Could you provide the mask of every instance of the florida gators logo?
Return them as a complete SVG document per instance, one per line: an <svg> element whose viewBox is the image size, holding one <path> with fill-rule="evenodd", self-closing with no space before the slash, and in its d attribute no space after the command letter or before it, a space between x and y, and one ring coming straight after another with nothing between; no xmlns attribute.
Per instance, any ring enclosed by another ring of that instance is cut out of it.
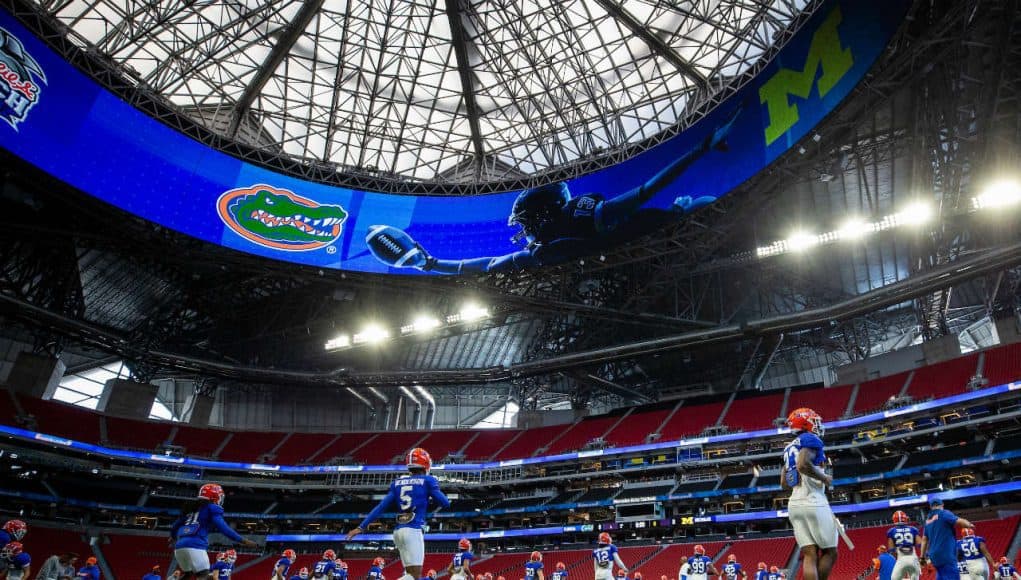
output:
<svg viewBox="0 0 1021 580"><path fill-rule="evenodd" d="M40 83L47 83L46 76L38 62L27 52L19 39L5 29L0 28L0 118L16 130L20 122L24 121L30 110L38 102L40 94Z"/></svg>
<svg viewBox="0 0 1021 580"><path fill-rule="evenodd" d="M230 190L220 196L217 203L217 210L220 218L226 226L239 235L260 246L285 251L307 251L328 247L341 236L343 225L349 215L341 205L325 205L297 195L288 190L261 184L250 187Z"/></svg>

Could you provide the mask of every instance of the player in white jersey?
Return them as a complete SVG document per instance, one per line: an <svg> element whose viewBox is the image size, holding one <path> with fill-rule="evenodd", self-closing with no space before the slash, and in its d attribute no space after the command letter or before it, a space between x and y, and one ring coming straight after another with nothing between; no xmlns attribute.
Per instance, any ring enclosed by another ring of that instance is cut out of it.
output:
<svg viewBox="0 0 1021 580"><path fill-rule="evenodd" d="M617 547L613 544L610 535L605 532L601 532L598 537L598 547L593 551L594 569L594 576L595 580L610 580L613 576L613 569L614 563L626 575L629 571L627 567L620 558Z"/></svg>
<svg viewBox="0 0 1021 580"><path fill-rule="evenodd" d="M911 580L918 580L921 573L921 568L916 549L920 539L920 535L917 527L911 525L910 519L904 511L897 511L892 515L892 520L895 525L888 530L887 536L888 540L887 545L888 553L895 554L896 560L891 577L900 580L907 577Z"/></svg>
<svg viewBox="0 0 1021 580"><path fill-rule="evenodd" d="M835 519L825 494L827 486L832 484L832 478L823 468L827 461L821 437L824 431L821 417L813 410L806 408L799 408L790 413L786 424L795 432L795 439L784 449L781 473L781 486L792 491L788 504L788 512L795 536L803 557L803 570L804 580L827 580L836 560L838 532Z"/></svg>

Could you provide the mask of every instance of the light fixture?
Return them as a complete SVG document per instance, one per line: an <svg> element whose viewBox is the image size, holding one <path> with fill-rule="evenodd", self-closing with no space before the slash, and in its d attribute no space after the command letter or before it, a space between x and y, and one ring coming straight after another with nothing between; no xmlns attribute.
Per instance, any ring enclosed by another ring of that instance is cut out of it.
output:
<svg viewBox="0 0 1021 580"><path fill-rule="evenodd" d="M916 201L909 204L893 216L894 220L894 225L919 225L928 221L932 216L932 207L926 202Z"/></svg>
<svg viewBox="0 0 1021 580"><path fill-rule="evenodd" d="M374 323L370 323L363 328L362 331L353 336L353 344L369 343L372 344L382 342L390 337L389 331L379 325Z"/></svg>
<svg viewBox="0 0 1021 580"><path fill-rule="evenodd" d="M351 339L347 334L343 334L328 340L325 344L325 350L330 351L345 348L351 345Z"/></svg>
<svg viewBox="0 0 1021 580"><path fill-rule="evenodd" d="M793 252L802 252L818 244L819 240L817 236L808 232L798 231L789 236L786 241L787 248Z"/></svg>
<svg viewBox="0 0 1021 580"><path fill-rule="evenodd" d="M460 319L465 322L472 321L488 317L489 313L488 309L473 303L468 303L460 310Z"/></svg>
<svg viewBox="0 0 1021 580"><path fill-rule="evenodd" d="M427 315L420 315L414 319L411 323L402 327L401 330L402 334L417 333L427 333L438 327L442 324L440 320L434 317Z"/></svg>
<svg viewBox="0 0 1021 580"><path fill-rule="evenodd" d="M1021 200L1021 183L1015 180L1009 179L1002 179L989 184L980 195L972 199L975 209L982 209L1003 207L1018 204Z"/></svg>
<svg viewBox="0 0 1021 580"><path fill-rule="evenodd" d="M839 239L853 240L861 238L869 233L875 231L874 225L857 218L851 218L842 224L836 233Z"/></svg>

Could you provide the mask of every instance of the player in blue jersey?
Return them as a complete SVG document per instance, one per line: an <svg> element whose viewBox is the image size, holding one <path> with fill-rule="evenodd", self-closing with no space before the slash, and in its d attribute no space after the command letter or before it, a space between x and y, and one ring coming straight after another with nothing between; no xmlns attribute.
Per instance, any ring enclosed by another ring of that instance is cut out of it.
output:
<svg viewBox="0 0 1021 580"><path fill-rule="evenodd" d="M470 564L474 557L472 550L472 544L468 539L462 538L458 544L458 551L453 555L451 563L447 566L447 572L450 576L452 580L465 580L471 578Z"/></svg>
<svg viewBox="0 0 1021 580"><path fill-rule="evenodd" d="M887 551L895 555L896 561L892 573L892 577L901 580L907 577L913 580L918 580L921 573L921 568L916 549L920 536L918 529L910 523L910 519L906 513L898 510L892 515L892 520L895 525L887 531Z"/></svg>
<svg viewBox="0 0 1021 580"><path fill-rule="evenodd" d="M740 563L738 563L735 553L728 556L727 563L723 566L722 573L722 577L726 580L738 580L739 576L743 580L747 580L747 574L743 569Z"/></svg>
<svg viewBox="0 0 1021 580"><path fill-rule="evenodd" d="M759 562L757 566L757 570L755 575L754 580L768 580L769 572L767 566L764 562Z"/></svg>
<svg viewBox="0 0 1021 580"><path fill-rule="evenodd" d="M713 564L712 559L706 555L705 548L701 545L694 546L694 554L687 559L686 563L688 567L687 574L688 580L708 580L708 575L719 575Z"/></svg>
<svg viewBox="0 0 1021 580"><path fill-rule="evenodd" d="M975 534L974 529L965 528L961 530L961 539L957 542L958 556L959 560L963 560L966 564L971 580L985 580L989 578L990 572L995 566L994 560L987 548L984 538Z"/></svg>
<svg viewBox="0 0 1021 580"><path fill-rule="evenodd" d="M315 563L311 572L313 578L317 580L332 580L333 573L336 567L336 553L331 549L327 549L323 554L321 560Z"/></svg>
<svg viewBox="0 0 1021 580"><path fill-rule="evenodd" d="M21 542L27 532L27 526L23 520L12 519L6 522L0 530L0 550L4 546L11 542ZM6 560L0 557L0 575L6 568Z"/></svg>
<svg viewBox="0 0 1021 580"><path fill-rule="evenodd" d="M1021 580L1021 574L1018 574L1017 570L1011 565L1007 557L1003 555L1000 559L996 569L996 578L1000 580Z"/></svg>
<svg viewBox="0 0 1021 580"><path fill-rule="evenodd" d="M202 485L196 499L190 501L182 507L180 516L171 527L170 537L175 549L175 558L184 574L184 579L204 580L209 575L210 567L208 552L208 532L219 532L231 540L247 546L257 546L255 542L245 539L228 525L223 518L224 510L222 506L225 494L221 486L213 483Z"/></svg>
<svg viewBox="0 0 1021 580"><path fill-rule="evenodd" d="M873 569L877 573L876 580L892 580L892 575L896 560L888 551L887 546L881 545L877 547L877 554L872 563Z"/></svg>
<svg viewBox="0 0 1021 580"><path fill-rule="evenodd" d="M211 572L213 580L229 580L234 568L234 563L236 562L237 554L235 550L232 549L218 554L217 562L212 565Z"/></svg>
<svg viewBox="0 0 1021 580"><path fill-rule="evenodd" d="M344 561L339 558L335 559L335 567L332 576L332 580L348 580L348 565Z"/></svg>
<svg viewBox="0 0 1021 580"><path fill-rule="evenodd" d="M771 566L769 574L767 576L767 580L784 580L785 574L779 570L778 566Z"/></svg>
<svg viewBox="0 0 1021 580"><path fill-rule="evenodd" d="M297 558L296 552L292 549L284 549L280 558L275 562L270 580L282 580L289 579L287 575L291 567ZM306 573L307 573L307 569L303 569Z"/></svg>
<svg viewBox="0 0 1021 580"><path fill-rule="evenodd" d="M426 573L420 580L436 580L437 575L437 571L433 569L429 569Z"/></svg>
<svg viewBox="0 0 1021 580"><path fill-rule="evenodd" d="M958 580L960 575L957 566L957 555L956 530L974 528L973 524L967 520L959 517L944 508L943 502L939 497L934 497L929 500L930 509L924 528L921 544L921 553L936 569L936 580Z"/></svg>
<svg viewBox="0 0 1021 580"><path fill-rule="evenodd" d="M307 567L302 567L296 575L290 577L288 580L308 580L310 575Z"/></svg>
<svg viewBox="0 0 1021 580"><path fill-rule="evenodd" d="M31 570L31 558L29 553L25 552L22 544L16 541L12 541L4 545L0 550L0 558L3 562L5 569L7 580L28 580Z"/></svg>
<svg viewBox="0 0 1021 580"><path fill-rule="evenodd" d="M544 580L544 576L542 558L542 554L537 551L533 551L530 555L529 560L525 565L525 580Z"/></svg>
<svg viewBox="0 0 1021 580"><path fill-rule="evenodd" d="M568 572L566 566L564 562L557 562L555 567L555 571L549 576L551 576L550 580L567 580L568 576Z"/></svg>
<svg viewBox="0 0 1021 580"><path fill-rule="evenodd" d="M91 556L86 559L85 565L79 569L76 576L78 580L99 580L101 572L97 564L97 559L93 556Z"/></svg>
<svg viewBox="0 0 1021 580"><path fill-rule="evenodd" d="M826 486L832 485L832 478L823 467L827 461L821 436L825 433L821 417L810 408L799 408L790 413L786 423L795 433L795 439L787 445L783 453L781 475L781 486L792 491L788 504L788 515L803 557L802 569L805 580L827 580L837 557L837 543L838 531L835 518L826 498Z"/></svg>
<svg viewBox="0 0 1021 580"><path fill-rule="evenodd" d="M373 561L366 576L367 580L384 580L382 569L385 565L385 560L381 557L376 557Z"/></svg>
<svg viewBox="0 0 1021 580"><path fill-rule="evenodd" d="M417 580L421 576L424 557L424 529L431 500L443 508L449 507L450 502L440 489L437 479L428 473L432 465L431 457L425 449L415 448L408 453L406 463L409 473L391 483L388 493L364 520L360 525L347 534L347 539L351 540L359 534L382 514L389 506L395 506L399 512L396 519L397 524L393 534L393 541L400 555L404 568L404 574L398 580Z"/></svg>
<svg viewBox="0 0 1021 580"><path fill-rule="evenodd" d="M613 577L613 568L614 564L626 574L630 571L620 558L617 547L613 544L610 534L606 532L601 532L598 537L598 543L597 548L593 550L593 554L595 577L596 580L608 580Z"/></svg>

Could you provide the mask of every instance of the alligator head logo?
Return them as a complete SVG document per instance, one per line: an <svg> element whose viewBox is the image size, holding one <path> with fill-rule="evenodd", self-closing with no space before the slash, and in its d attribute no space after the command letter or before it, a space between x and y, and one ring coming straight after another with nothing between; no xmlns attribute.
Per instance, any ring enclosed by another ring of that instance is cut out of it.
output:
<svg viewBox="0 0 1021 580"><path fill-rule="evenodd" d="M26 52L20 40L5 29L0 28L0 118L16 130L19 122L24 121L30 110L38 101L40 93L40 83L47 83L45 73L33 57Z"/></svg>
<svg viewBox="0 0 1021 580"><path fill-rule="evenodd" d="M304 251L320 249L331 245L340 237L343 225L349 214L340 205L324 205L302 197L290 191L260 184L247 188L233 189L222 194L217 203L218 214L225 225L239 235L260 246L287 251Z"/></svg>

